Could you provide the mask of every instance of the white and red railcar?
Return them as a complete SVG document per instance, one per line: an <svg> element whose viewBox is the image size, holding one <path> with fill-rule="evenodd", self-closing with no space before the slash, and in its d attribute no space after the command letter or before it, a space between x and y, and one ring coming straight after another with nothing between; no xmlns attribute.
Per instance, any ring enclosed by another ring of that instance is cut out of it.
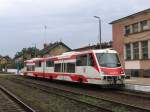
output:
<svg viewBox="0 0 150 112"><path fill-rule="evenodd" d="M75 82L79 82L86 83L104 85L115 84L120 85L124 84L125 74L118 57L117 51L108 49L103 49L101 50L93 50L78 52L68 52L58 56L42 58L34 58L30 60L25 61L25 66L22 71L23 75L29 76L46 78L59 80L63 80Z"/></svg>

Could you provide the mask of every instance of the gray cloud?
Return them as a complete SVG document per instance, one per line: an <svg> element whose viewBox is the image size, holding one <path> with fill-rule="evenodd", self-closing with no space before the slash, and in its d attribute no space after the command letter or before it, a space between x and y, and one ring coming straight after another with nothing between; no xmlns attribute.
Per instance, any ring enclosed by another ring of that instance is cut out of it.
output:
<svg viewBox="0 0 150 112"><path fill-rule="evenodd" d="M95 44L98 40L98 21L92 16L96 15L101 17L102 21L102 41L108 41L112 39L111 31L111 27L108 23L114 20L128 15L136 12L150 7L150 1L146 0L108 0L110 1L102 0L52 0L1 0L0 3L0 31L0 54L5 55L7 54L13 56L16 52L20 50L24 47L32 46L36 43L39 48L41 48L44 41L48 42L52 42L61 40L65 42L69 46L72 48L76 48L90 44ZM47 30L45 35L44 28L45 25L47 25Z"/></svg>

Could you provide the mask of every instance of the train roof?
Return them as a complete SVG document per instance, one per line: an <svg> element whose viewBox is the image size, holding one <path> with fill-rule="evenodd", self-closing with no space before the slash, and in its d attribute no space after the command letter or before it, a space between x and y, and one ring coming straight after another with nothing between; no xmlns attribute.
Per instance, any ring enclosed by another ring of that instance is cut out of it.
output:
<svg viewBox="0 0 150 112"><path fill-rule="evenodd" d="M33 62L34 62L38 60L43 60L43 58L33 58L29 60L24 61L27 63L30 62L28 63Z"/></svg>
<svg viewBox="0 0 150 112"><path fill-rule="evenodd" d="M77 52L75 51L63 53L63 54L59 56L71 55L75 55L89 53L93 53L91 52L98 53L117 53L115 50L111 49L98 49L94 50L90 50Z"/></svg>
<svg viewBox="0 0 150 112"><path fill-rule="evenodd" d="M98 49L96 50L91 50L85 51L75 52L77 51L66 52L61 55L49 57L41 58L34 58L30 60L26 60L25 62L27 63L34 62L40 60L49 60L50 59L55 60L64 58L68 58L76 56L81 54L92 53L117 53L115 50L111 49Z"/></svg>
<svg viewBox="0 0 150 112"><path fill-rule="evenodd" d="M77 52L75 51L63 53L62 55L57 56L55 57L61 58L65 58L75 55L77 55L89 53L117 53L115 50L111 49L99 49L95 50L90 50Z"/></svg>
<svg viewBox="0 0 150 112"><path fill-rule="evenodd" d="M97 50L93 50L94 53L117 53L115 50L111 49L101 49Z"/></svg>

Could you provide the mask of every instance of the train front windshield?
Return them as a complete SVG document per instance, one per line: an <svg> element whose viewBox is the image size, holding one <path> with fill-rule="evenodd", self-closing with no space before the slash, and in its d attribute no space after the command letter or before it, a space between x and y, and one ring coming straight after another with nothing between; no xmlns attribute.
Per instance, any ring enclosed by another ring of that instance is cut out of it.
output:
<svg viewBox="0 0 150 112"><path fill-rule="evenodd" d="M121 64L119 60L118 55L115 53L96 53L97 58L100 66L103 67L111 67L109 68L120 67L121 65Z"/></svg>

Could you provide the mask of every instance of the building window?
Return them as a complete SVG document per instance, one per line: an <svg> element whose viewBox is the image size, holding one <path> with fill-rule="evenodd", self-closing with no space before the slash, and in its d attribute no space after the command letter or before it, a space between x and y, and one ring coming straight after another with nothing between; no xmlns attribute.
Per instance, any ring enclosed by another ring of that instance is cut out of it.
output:
<svg viewBox="0 0 150 112"><path fill-rule="evenodd" d="M41 67L42 64L41 61L36 61L35 63L36 67Z"/></svg>
<svg viewBox="0 0 150 112"><path fill-rule="evenodd" d="M57 63L59 64L55 64L54 71L55 72L61 72L61 63Z"/></svg>
<svg viewBox="0 0 150 112"><path fill-rule="evenodd" d="M149 28L148 24L148 20L145 20L141 22L141 31L146 30Z"/></svg>
<svg viewBox="0 0 150 112"><path fill-rule="evenodd" d="M126 60L131 60L131 48L130 44L126 44L125 47L126 45Z"/></svg>
<svg viewBox="0 0 150 112"><path fill-rule="evenodd" d="M134 43L133 44L133 59L139 59L139 46L138 42Z"/></svg>
<svg viewBox="0 0 150 112"><path fill-rule="evenodd" d="M54 65L54 61L52 61L48 60L47 62L46 60L46 67L53 67Z"/></svg>
<svg viewBox="0 0 150 112"><path fill-rule="evenodd" d="M77 64L75 65L80 66L87 66L87 55L80 55L82 56L77 56Z"/></svg>
<svg viewBox="0 0 150 112"><path fill-rule="evenodd" d="M134 33L138 32L138 23L136 23L132 25L133 30L133 34Z"/></svg>
<svg viewBox="0 0 150 112"><path fill-rule="evenodd" d="M131 32L130 26L128 25L129 26L125 26L125 35L129 35Z"/></svg>
<svg viewBox="0 0 150 112"><path fill-rule="evenodd" d="M141 41L142 53L142 59L148 59L148 41L143 41L142 43Z"/></svg>

